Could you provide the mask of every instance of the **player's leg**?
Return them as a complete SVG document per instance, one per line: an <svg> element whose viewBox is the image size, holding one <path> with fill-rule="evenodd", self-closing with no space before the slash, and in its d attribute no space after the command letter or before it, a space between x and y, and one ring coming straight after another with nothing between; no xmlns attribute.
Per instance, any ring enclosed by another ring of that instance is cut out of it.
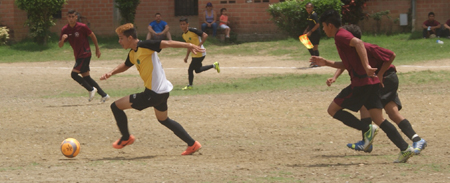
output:
<svg viewBox="0 0 450 183"><path fill-rule="evenodd" d="M193 87L194 73L195 67L198 67L194 65L197 63L194 63L194 58L192 58L191 62L188 68L188 80L189 84L183 88L181 89L184 90L188 90L193 89Z"/></svg>
<svg viewBox="0 0 450 183"><path fill-rule="evenodd" d="M212 65L208 65L204 66L202 64L203 59L204 61L205 56L197 58L193 58L192 61L193 62L195 62L194 69L197 74L210 69L214 68L214 67L213 63Z"/></svg>
<svg viewBox="0 0 450 183"><path fill-rule="evenodd" d="M150 40L151 38L151 33L149 32L147 32L146 40Z"/></svg>
<svg viewBox="0 0 450 183"><path fill-rule="evenodd" d="M102 89L98 84L98 83L93 80L90 76L90 63L91 57L89 57L84 59L83 63L80 68L80 73L85 81L91 86L92 86L96 89L98 94L102 96L101 102L104 102L110 98ZM91 101L93 96L90 96L90 101ZM96 93L94 92L93 92L94 94Z"/></svg>
<svg viewBox="0 0 450 183"><path fill-rule="evenodd" d="M168 30L168 32L166 32L166 37L168 40L172 40L171 34Z"/></svg>
<svg viewBox="0 0 450 183"><path fill-rule="evenodd" d="M134 142L135 138L134 136L130 135L128 127L128 123L126 114L125 114L124 110L132 108L132 102L131 104L130 99L133 95L129 95L121 98L112 103L110 107L114 116L117 125L122 135L122 137L113 143L113 147L117 149L120 149L126 146L126 145L130 145ZM140 94L134 94L134 96L138 95Z"/></svg>
<svg viewBox="0 0 450 183"><path fill-rule="evenodd" d="M364 143L365 145L364 136L366 131L361 131L362 136L362 140L359 141L355 143L349 143L348 142L347 147L357 151L363 151L367 153L368 153L372 152L373 148L373 146L371 145L366 149L364 151ZM368 110L363 106L360 110L360 116L361 122L364 126L368 126L371 125L372 121L370 117L370 114Z"/></svg>
<svg viewBox="0 0 450 183"><path fill-rule="evenodd" d="M193 139L179 123L174 120L173 120L168 117L168 113L167 100L169 96L169 92L165 94L158 94L158 98L162 99L161 103L155 106L154 107L155 115L158 121L163 125L169 129L178 137L186 143L187 143L188 147L182 154L183 155L190 155L196 152L201 149L201 144Z"/></svg>
<svg viewBox="0 0 450 183"><path fill-rule="evenodd" d="M86 60L88 58L78 58L80 59L76 59L76 62L71 73L71 77L82 86L89 92L89 97L88 101L91 102L94 96L97 91L97 89L91 85L79 75L79 74L85 70Z"/></svg>
<svg viewBox="0 0 450 183"><path fill-rule="evenodd" d="M215 36L216 38L217 32L218 23L216 22L212 24L213 34L214 38Z"/></svg>

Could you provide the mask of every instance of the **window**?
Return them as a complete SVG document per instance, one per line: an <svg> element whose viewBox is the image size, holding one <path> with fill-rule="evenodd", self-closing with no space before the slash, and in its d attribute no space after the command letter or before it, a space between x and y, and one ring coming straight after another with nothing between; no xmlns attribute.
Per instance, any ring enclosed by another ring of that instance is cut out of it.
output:
<svg viewBox="0 0 450 183"><path fill-rule="evenodd" d="M254 3L269 2L269 0L254 0Z"/></svg>
<svg viewBox="0 0 450 183"><path fill-rule="evenodd" d="M175 16L185 16L198 15L198 0L175 0Z"/></svg>

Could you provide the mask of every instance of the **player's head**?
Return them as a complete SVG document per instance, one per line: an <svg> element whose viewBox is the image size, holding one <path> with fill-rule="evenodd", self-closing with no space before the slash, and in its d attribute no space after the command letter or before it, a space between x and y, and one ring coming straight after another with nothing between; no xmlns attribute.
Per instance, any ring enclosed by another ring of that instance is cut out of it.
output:
<svg viewBox="0 0 450 183"><path fill-rule="evenodd" d="M435 13L433 12L429 12L428 15L428 20L433 21L434 21L435 17Z"/></svg>
<svg viewBox="0 0 450 183"><path fill-rule="evenodd" d="M77 12L74 10L72 9L68 11L67 16L68 23L71 25L73 25L77 22L78 16Z"/></svg>
<svg viewBox="0 0 450 183"><path fill-rule="evenodd" d="M187 32L188 30L189 25L187 17L181 17L179 21L180 23L180 28L181 28L183 32Z"/></svg>
<svg viewBox="0 0 450 183"><path fill-rule="evenodd" d="M155 20L158 22L162 21L161 20L161 14L159 12L155 14Z"/></svg>
<svg viewBox="0 0 450 183"><path fill-rule="evenodd" d="M119 37L119 42L121 46L125 49L132 48L133 41L137 39L137 34L136 29L135 29L133 24L129 23L128 23L118 27L115 31Z"/></svg>
<svg viewBox="0 0 450 183"><path fill-rule="evenodd" d="M309 13L307 14L311 14L313 10L314 6L311 2L310 2L305 5L306 11Z"/></svg>
<svg viewBox="0 0 450 183"><path fill-rule="evenodd" d="M349 25L345 25L341 27L353 34L353 36L358 37L356 38L361 39L362 33L362 32L359 26L351 24Z"/></svg>
<svg viewBox="0 0 450 183"><path fill-rule="evenodd" d="M341 27L341 19L339 14L336 10L332 9L326 11L321 15L320 20L321 24L322 22L323 29L327 36L330 37L334 37L335 31L337 31L337 29Z"/></svg>
<svg viewBox="0 0 450 183"><path fill-rule="evenodd" d="M222 8L220 11L220 12L222 15L226 15L227 13L227 9L226 8Z"/></svg>

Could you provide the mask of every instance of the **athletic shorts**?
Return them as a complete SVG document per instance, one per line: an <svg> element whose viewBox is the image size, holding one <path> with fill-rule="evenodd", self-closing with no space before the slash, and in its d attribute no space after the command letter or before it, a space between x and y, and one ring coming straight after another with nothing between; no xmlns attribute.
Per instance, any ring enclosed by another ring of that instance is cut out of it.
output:
<svg viewBox="0 0 450 183"><path fill-rule="evenodd" d="M312 44L313 45L319 45L320 39L320 34L318 30L315 31L310 34L312 35L308 37L310 41Z"/></svg>
<svg viewBox="0 0 450 183"><path fill-rule="evenodd" d="M381 99L382 105L385 106L390 102L392 101L396 103L398 107L398 110L401 110L402 106L402 105L398 96L397 90L398 90L399 83L397 75L395 71L396 70L392 68L387 71L384 75L383 82L384 86L385 87L380 89Z"/></svg>
<svg viewBox="0 0 450 183"><path fill-rule="evenodd" d="M129 101L132 103L131 107L135 109L140 111L149 107L153 107L159 111L165 112L168 108L167 103L167 101L169 97L169 93L158 94L153 91L146 88L144 92L134 94L130 95Z"/></svg>
<svg viewBox="0 0 450 183"><path fill-rule="evenodd" d="M203 56L201 57L195 58L193 57L191 62L189 66L189 69L192 70L196 70L201 68L202 66L202 61L204 60L205 56Z"/></svg>
<svg viewBox="0 0 450 183"><path fill-rule="evenodd" d="M373 85L369 85L353 87L350 85L342 90L339 94L335 97L334 102L343 108L345 108L355 112L359 111L362 106L365 106L369 110L375 108L382 109L383 107L381 100L379 89L379 84L375 84Z"/></svg>
<svg viewBox="0 0 450 183"><path fill-rule="evenodd" d="M91 58L92 57L88 57L86 58L80 58L76 59L76 62L73 68L75 70L77 70L81 72L79 73L84 73L90 71L90 67L89 66Z"/></svg>

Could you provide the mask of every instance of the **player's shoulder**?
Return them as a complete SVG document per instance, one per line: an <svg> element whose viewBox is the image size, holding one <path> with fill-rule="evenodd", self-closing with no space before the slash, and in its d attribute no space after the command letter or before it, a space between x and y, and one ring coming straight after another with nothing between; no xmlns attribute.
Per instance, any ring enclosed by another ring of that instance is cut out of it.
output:
<svg viewBox="0 0 450 183"><path fill-rule="evenodd" d="M194 27L190 27L189 26L188 31L193 32L198 31L198 29Z"/></svg>

